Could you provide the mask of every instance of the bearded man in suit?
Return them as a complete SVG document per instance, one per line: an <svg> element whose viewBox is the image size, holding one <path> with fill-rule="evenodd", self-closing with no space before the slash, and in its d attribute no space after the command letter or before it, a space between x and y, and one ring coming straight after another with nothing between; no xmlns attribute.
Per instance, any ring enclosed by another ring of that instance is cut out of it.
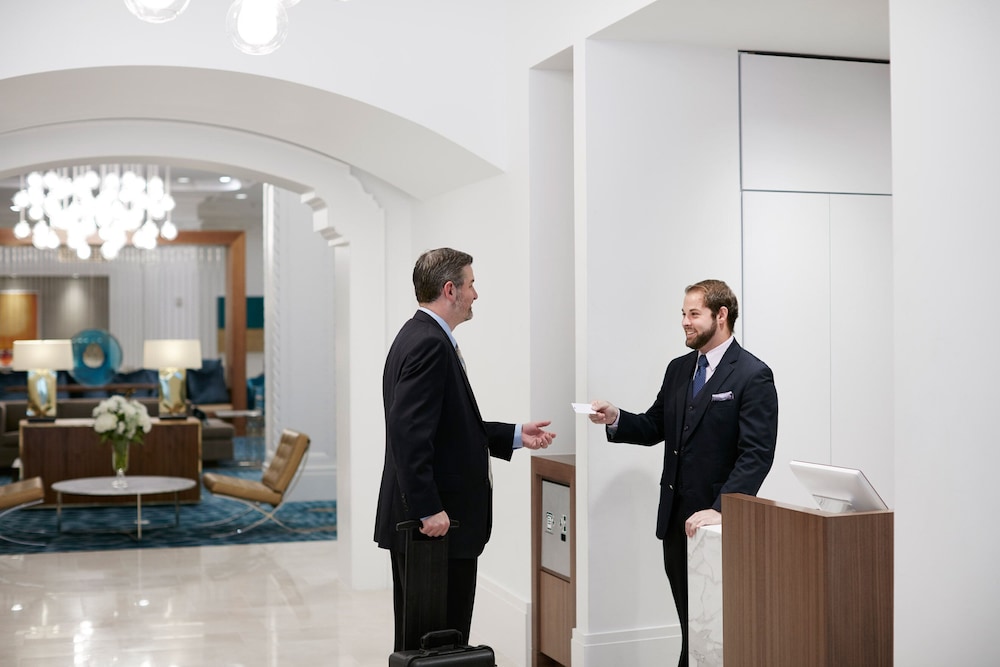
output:
<svg viewBox="0 0 1000 667"><path fill-rule="evenodd" d="M489 457L510 460L516 448L540 449L548 446L556 435L543 429L550 421L517 424L483 421L452 330L473 317L472 306L477 297L471 255L445 247L421 254L413 269L413 282L419 309L398 333L388 353L382 380L386 430L385 460L376 517L375 539L380 547L390 550L394 585L395 651L405 649L403 633L403 577L405 570L404 535L395 529L398 521L421 520L420 532L431 538L448 534L447 629L459 630L468 642L475 596L477 561L490 536L492 521L492 478ZM435 572L410 573L422 579L438 576ZM451 520L456 520L460 527L449 535Z"/></svg>
<svg viewBox="0 0 1000 667"><path fill-rule="evenodd" d="M756 494L772 466L777 436L778 402L772 373L768 366L738 345L732 333L739 312L736 296L724 281L706 280L687 287L681 314L686 346L695 351L669 362L659 393L650 408L643 414L628 413L603 400L592 401L591 422L606 425L608 441L651 446L663 441L665 445L656 534L663 542L664 563L682 629L682 646L679 667L688 666L688 631L687 542L700 527L722 523L721 496L727 493Z"/></svg>

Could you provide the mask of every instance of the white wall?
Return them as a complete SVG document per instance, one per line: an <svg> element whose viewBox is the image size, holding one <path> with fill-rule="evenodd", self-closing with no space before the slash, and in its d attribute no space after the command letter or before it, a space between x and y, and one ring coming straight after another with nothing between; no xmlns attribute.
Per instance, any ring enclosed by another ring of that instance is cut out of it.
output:
<svg viewBox="0 0 1000 667"><path fill-rule="evenodd" d="M544 454L575 454L575 413L568 409L568 401L577 401L575 366L576 361L575 320L576 291L574 269L574 169L573 74L570 69L553 69L543 66L531 70L529 77L530 108L529 161L530 232L528 251L530 262L530 329L530 391L532 412L552 421L550 429L559 435ZM566 54L565 59L572 65L572 54Z"/></svg>
<svg viewBox="0 0 1000 667"><path fill-rule="evenodd" d="M996 224L996 156L1000 148L1000 99L994 85L1000 53L994 30L1000 23L1000 4L968 0L938 4L891 0L894 231L894 336L888 340L877 334L875 343L894 354L896 457L895 570L896 664L910 666L999 664L1000 652L995 629L1000 588L994 573L1000 554L1000 538L995 526L995 472L1000 465L1000 449L996 445L994 386L1000 362L992 352L992 340L1000 322L1000 313L991 302L998 284L996 249L1000 244L1000 228Z"/></svg>
<svg viewBox="0 0 1000 667"><path fill-rule="evenodd" d="M283 429L287 428L306 433L310 438L309 456L305 470L291 496L292 500L337 499L336 379L335 348L336 330L334 249L318 241L312 227L312 210L301 202L300 196L282 189L265 186L265 200L271 207L265 218L267 253L267 303L272 306L265 315L266 352L273 357L265 360L267 446L269 458L275 451Z"/></svg>
<svg viewBox="0 0 1000 667"><path fill-rule="evenodd" d="M738 100L738 63L736 51L685 46L588 41L582 53L578 47L574 73L578 82L577 119L583 118L583 140L575 146L584 176L576 184L585 205L578 210L577 286L586 302L585 318L578 318L577 342L583 346L582 401L603 398L635 413L645 410L656 397L667 361L685 352L679 314L685 285L709 277L725 279L737 292L741 291ZM679 648L679 630L662 564L662 547L654 533L663 447L646 448L607 443L604 431L581 418L577 429L578 541L578 624L573 641L573 664L642 664Z"/></svg>
<svg viewBox="0 0 1000 667"><path fill-rule="evenodd" d="M0 45L0 80L42 72L123 65L192 68L256 74L335 93L409 119L468 147L494 163L503 163L506 150L502 89L495 84L503 79L502 58L505 37L502 4L442 0L429 4L398 0L373 0L347 3L322 1L301 2L289 11L290 28L287 43L265 58L237 52L224 31L228 0L204 0L191 3L184 14L168 24L145 24L131 15L122 2L81 3L76 0L45 0L3 9L4 39ZM310 109L289 109L279 117L274 116L276 100L261 99L259 104L228 110L232 126L253 115L273 124L299 124ZM72 89L72 113L82 113L101 100L91 100L83 81ZM197 108L201 96L213 93L189 88L182 106ZM38 126L68 109L52 107L33 116ZM332 121L327 127L312 125L310 131L316 136L341 129ZM174 94L157 101L165 110L179 100ZM38 48L39 26L43 26L47 48ZM172 79L151 74L172 89ZM384 138L368 136L364 141L377 142ZM225 94L241 95L236 87Z"/></svg>

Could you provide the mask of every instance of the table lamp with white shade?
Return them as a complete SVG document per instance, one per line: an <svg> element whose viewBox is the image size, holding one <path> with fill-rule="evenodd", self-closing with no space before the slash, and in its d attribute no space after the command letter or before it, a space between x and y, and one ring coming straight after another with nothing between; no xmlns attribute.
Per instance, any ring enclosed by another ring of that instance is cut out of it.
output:
<svg viewBox="0 0 1000 667"><path fill-rule="evenodd" d="M60 340L14 340L12 366L15 371L27 371L27 406L26 417L31 421L47 421L56 419L57 377L56 370L71 370L74 366L72 343L68 338Z"/></svg>
<svg viewBox="0 0 1000 667"><path fill-rule="evenodd" d="M201 369L202 363L200 340L174 339L146 340L144 343L143 368L158 369L159 401L159 415L160 419L187 418L186 394L186 369Z"/></svg>

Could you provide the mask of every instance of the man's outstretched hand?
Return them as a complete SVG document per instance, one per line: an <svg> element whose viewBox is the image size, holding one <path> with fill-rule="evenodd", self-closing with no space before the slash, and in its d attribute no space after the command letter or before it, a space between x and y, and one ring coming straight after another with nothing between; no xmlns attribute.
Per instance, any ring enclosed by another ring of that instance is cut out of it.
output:
<svg viewBox="0 0 1000 667"><path fill-rule="evenodd" d="M522 424L522 443L523 447L534 450L547 448L552 441L557 436L554 433L543 430L543 427L550 425L551 421L540 421Z"/></svg>

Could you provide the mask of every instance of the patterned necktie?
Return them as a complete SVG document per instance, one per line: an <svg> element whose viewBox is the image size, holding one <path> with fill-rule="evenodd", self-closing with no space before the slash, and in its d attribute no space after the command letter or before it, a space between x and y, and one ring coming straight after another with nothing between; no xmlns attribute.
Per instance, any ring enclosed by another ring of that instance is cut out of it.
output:
<svg viewBox="0 0 1000 667"><path fill-rule="evenodd" d="M693 378L692 393L693 397L697 395L704 385L706 381L706 373L708 365L707 357L704 355L700 355L697 362L697 368Z"/></svg>
<svg viewBox="0 0 1000 667"><path fill-rule="evenodd" d="M455 350L461 364L463 371L467 372L466 365L464 358L461 352L460 347L456 344Z"/></svg>

